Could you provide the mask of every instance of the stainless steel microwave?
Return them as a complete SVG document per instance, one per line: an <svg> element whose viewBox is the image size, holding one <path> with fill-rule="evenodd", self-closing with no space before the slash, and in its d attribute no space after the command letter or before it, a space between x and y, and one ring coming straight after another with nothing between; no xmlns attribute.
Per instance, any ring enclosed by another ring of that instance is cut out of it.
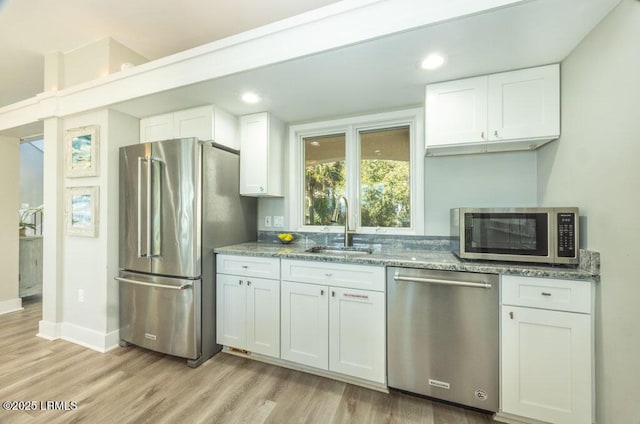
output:
<svg viewBox="0 0 640 424"><path fill-rule="evenodd" d="M565 208L460 208L451 210L451 234L454 240L459 240L459 248L454 251L460 258L557 264L577 264L579 260L578 252L579 246L579 210L573 206Z"/></svg>

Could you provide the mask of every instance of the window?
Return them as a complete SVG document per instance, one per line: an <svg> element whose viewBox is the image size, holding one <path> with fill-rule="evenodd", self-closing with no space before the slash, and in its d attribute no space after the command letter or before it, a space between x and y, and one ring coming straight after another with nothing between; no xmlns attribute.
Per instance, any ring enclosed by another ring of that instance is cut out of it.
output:
<svg viewBox="0 0 640 424"><path fill-rule="evenodd" d="M346 170L345 165L345 134L340 134L325 136L304 138L304 189L305 193L304 206L304 225L330 225L336 199L340 196L345 194Z"/></svg>
<svg viewBox="0 0 640 424"><path fill-rule="evenodd" d="M423 228L423 151L421 109L409 110L294 126L290 130L290 195L288 199L290 221L294 230L339 232L344 230L345 214L345 202L341 200L342 195L348 200L350 229L362 233L422 234Z"/></svg>

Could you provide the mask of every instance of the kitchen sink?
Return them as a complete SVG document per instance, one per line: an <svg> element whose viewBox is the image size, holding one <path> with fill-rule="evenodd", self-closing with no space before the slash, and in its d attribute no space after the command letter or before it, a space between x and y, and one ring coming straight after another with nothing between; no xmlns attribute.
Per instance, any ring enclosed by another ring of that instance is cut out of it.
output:
<svg viewBox="0 0 640 424"><path fill-rule="evenodd" d="M373 253L373 249L369 248L361 247L351 247L329 246L315 246L311 248L304 251L309 253L324 254L351 255L369 255Z"/></svg>

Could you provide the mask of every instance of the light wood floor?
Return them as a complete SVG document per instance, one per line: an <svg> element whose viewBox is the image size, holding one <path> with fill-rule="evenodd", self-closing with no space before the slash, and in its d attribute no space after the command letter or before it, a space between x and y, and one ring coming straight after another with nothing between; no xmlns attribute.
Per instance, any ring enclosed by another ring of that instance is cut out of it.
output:
<svg viewBox="0 0 640 424"><path fill-rule="evenodd" d="M62 340L48 341L35 336L41 315L40 299L25 299L23 311L0 315L0 401L58 401L77 402L77 409L72 411L43 410L33 412L0 410L0 424L25 423L240 423L450 423L471 424L492 422L489 416L399 393L385 394L339 382L226 354L219 354L196 369L188 368L183 360L133 347L121 348L102 354Z"/></svg>

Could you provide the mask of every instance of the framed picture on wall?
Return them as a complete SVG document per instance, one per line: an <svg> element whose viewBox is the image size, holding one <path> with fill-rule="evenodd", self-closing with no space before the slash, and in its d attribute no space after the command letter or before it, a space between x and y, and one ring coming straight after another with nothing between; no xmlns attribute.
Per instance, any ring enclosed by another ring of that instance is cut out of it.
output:
<svg viewBox="0 0 640 424"><path fill-rule="evenodd" d="M91 126L82 127L67 130L65 138L65 154L66 176L67 178L98 176L99 154L99 128L96 124Z"/></svg>
<svg viewBox="0 0 640 424"><path fill-rule="evenodd" d="M99 217L99 186L87 186L85 187L68 187L66 190L65 212L66 216L66 232L68 236L98 237Z"/></svg>

